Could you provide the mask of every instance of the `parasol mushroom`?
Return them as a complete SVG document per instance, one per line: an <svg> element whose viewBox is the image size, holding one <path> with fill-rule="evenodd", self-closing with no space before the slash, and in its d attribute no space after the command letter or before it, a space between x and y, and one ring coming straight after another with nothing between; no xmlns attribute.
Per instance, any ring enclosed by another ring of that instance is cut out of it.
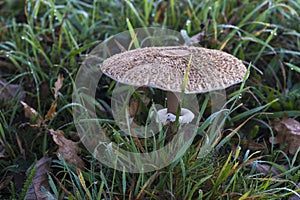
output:
<svg viewBox="0 0 300 200"><path fill-rule="evenodd" d="M231 55L222 51L190 46L169 46L165 47L148 47L131 50L114 55L104 61L100 67L101 71L105 74L118 82L134 86L144 86L161 89L167 92L167 108L158 111L156 120L164 123L166 120L175 121L178 107L180 110L179 123L188 123L193 120L194 114L189 110L185 108L179 108L180 99L178 93L184 92L186 94L190 94L203 93L215 90L224 89L230 86L238 83L242 81L245 75L247 70L242 61ZM185 75L188 75L186 82L185 81Z"/></svg>

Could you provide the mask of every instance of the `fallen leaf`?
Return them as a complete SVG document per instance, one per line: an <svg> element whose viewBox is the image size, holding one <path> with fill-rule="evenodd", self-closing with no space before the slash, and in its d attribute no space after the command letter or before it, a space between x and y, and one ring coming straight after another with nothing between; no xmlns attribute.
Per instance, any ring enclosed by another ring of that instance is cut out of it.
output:
<svg viewBox="0 0 300 200"><path fill-rule="evenodd" d="M23 89L21 85L13 84L11 84L7 82L3 79L0 78L0 102L10 102L13 100L11 99L17 98L19 102L20 101L23 100L25 96L25 91L24 93Z"/></svg>
<svg viewBox="0 0 300 200"><path fill-rule="evenodd" d="M39 113L34 109L26 104L25 102L21 101L21 103L23 106L25 114L25 117L29 119L34 121L35 124L40 125L42 124L44 120L43 119Z"/></svg>
<svg viewBox="0 0 300 200"><path fill-rule="evenodd" d="M55 130L51 129L49 131L53 137L53 141L59 146L57 153L61 154L66 161L67 162L81 169L85 168L84 167L84 163L83 161L78 155L80 152L78 145L78 142L74 142L65 138L64 136L64 132L60 130L53 131Z"/></svg>
<svg viewBox="0 0 300 200"><path fill-rule="evenodd" d="M286 150L291 154L295 154L300 146L300 122L297 121L291 118L284 117L283 119L276 119L271 122L271 126L277 133L276 137L272 138L271 136L269 139L270 142L275 144L279 144L282 146L286 146Z"/></svg>
<svg viewBox="0 0 300 200"><path fill-rule="evenodd" d="M25 200L48 199L48 196L42 191L42 187L49 191L50 189L50 187L48 179L48 174L47 174L50 169L50 166L52 159L48 157L45 156L39 160L35 165L36 171L31 183L26 193Z"/></svg>
<svg viewBox="0 0 300 200"><path fill-rule="evenodd" d="M51 105L51 106L46 115L45 118L46 121L53 119L53 117L54 117L56 113L57 101L55 100Z"/></svg>
<svg viewBox="0 0 300 200"><path fill-rule="evenodd" d="M61 88L63 84L63 80L64 80L63 74L59 74L57 80L54 85L55 87L54 92L54 96L55 100L54 101L51 105L51 106L46 115L45 118L46 121L53 119L53 118L55 115L56 114L57 102L59 91Z"/></svg>
<svg viewBox="0 0 300 200"><path fill-rule="evenodd" d="M59 90L61 89L61 86L62 88L64 78L62 73L61 72L58 76L58 78L54 85L55 87L55 95L54 93L55 101L58 97Z"/></svg>

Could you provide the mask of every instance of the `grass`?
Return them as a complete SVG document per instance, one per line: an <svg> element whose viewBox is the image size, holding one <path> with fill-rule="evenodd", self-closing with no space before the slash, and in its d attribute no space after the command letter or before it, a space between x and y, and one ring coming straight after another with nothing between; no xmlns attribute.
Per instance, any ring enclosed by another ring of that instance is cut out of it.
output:
<svg viewBox="0 0 300 200"><path fill-rule="evenodd" d="M6 156L0 159L0 187L0 199L23 199L31 182L36 169L31 165L46 154L53 158L48 178L51 188L43 190L50 198L51 194L59 199L286 199L300 190L295 187L300 182L299 153L291 156L278 146L269 143L268 137L276 134L270 125L270 120L286 115L299 121L300 117L300 76L299 72L300 58L300 1L247 1L177 1L173 0L165 1L128 1L67 0L47 1L43 0L9 1L1 0L0 21L0 77L15 84L22 85L26 94L25 101L44 117L55 98L51 99L54 83L59 73L64 73L65 80L59 95L57 115L46 124L51 128L64 130L66 137L71 138L69 131L76 131L72 116L72 98L73 84L77 71L89 52L102 41L120 32L133 28L147 26L164 27L179 31L183 28L191 36L203 31L204 35L199 42L201 46L222 50L234 55L244 61L250 68L250 76L243 87L233 86L227 90L227 107L230 111L227 116L221 140L213 151L202 158L198 158L197 151L200 145L200 140L195 140L185 153L169 166L154 172L135 174L114 170L100 163L81 145L81 155L86 165L86 170L80 170L55 155L56 146L47 130L23 125L29 120L25 118L21 104L0 104L0 152ZM122 137L113 120L105 120L109 114L109 102L114 82L107 78L99 81L100 104L106 109L107 113L98 113L101 124L114 141L123 142L126 147L134 152L140 151L132 137ZM209 111L211 106L208 101L203 114L196 138L209 131ZM264 163L279 169L276 174L270 169L259 171ZM163 138L165 132L161 131L159 139ZM161 94L160 90L151 93ZM199 95L200 102L205 100Z"/></svg>

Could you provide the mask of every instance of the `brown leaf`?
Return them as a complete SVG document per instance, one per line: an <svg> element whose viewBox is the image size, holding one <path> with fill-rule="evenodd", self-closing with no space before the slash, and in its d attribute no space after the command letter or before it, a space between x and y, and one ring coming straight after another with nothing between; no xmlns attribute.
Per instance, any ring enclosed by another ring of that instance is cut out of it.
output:
<svg viewBox="0 0 300 200"><path fill-rule="evenodd" d="M53 131L55 130L51 129L49 130L53 138L54 142L59 146L57 153L61 154L68 163L72 164L81 169L85 168L84 167L84 163L83 161L78 155L80 152L77 142L74 142L65 138L64 136L64 132L60 130Z"/></svg>
<svg viewBox="0 0 300 200"><path fill-rule="evenodd" d="M41 125L43 122L44 121L40 114L34 109L26 104L25 102L21 101L22 106L23 104L25 115L25 117L31 120L34 120L34 123L38 124L36 125Z"/></svg>
<svg viewBox="0 0 300 200"><path fill-rule="evenodd" d="M271 122L271 126L277 133L276 137L274 137L274 142L272 136L268 139L271 143L278 144L278 143L282 146L286 146L286 151L287 149L290 154L295 154L300 146L300 122L297 121L291 118L284 117L283 119L276 119Z"/></svg>
<svg viewBox="0 0 300 200"><path fill-rule="evenodd" d="M53 117L54 117L56 113L57 101L55 100L52 104L45 117L46 122L47 121L53 119Z"/></svg>
<svg viewBox="0 0 300 200"><path fill-rule="evenodd" d="M19 102L20 101L24 99L25 93L23 90L22 86L20 85L15 84L11 84L7 82L3 79L0 78L0 103L1 101L6 102L11 102L13 98L17 98Z"/></svg>
<svg viewBox="0 0 300 200"><path fill-rule="evenodd" d="M53 160L50 158L45 156L39 160L36 164L35 167L36 167L36 171L31 183L26 193L25 200L48 199L47 196L41 189L42 185L46 190L50 191L50 187L47 174L50 169L51 160Z"/></svg>
<svg viewBox="0 0 300 200"><path fill-rule="evenodd" d="M54 85L55 87L55 95L54 93L55 100L57 100L59 91L61 88L63 84L63 80L64 80L63 74L60 73L58 76L58 78Z"/></svg>
<svg viewBox="0 0 300 200"><path fill-rule="evenodd" d="M57 102L59 90L60 90L63 84L63 80L64 80L63 74L59 74L58 77L58 78L54 85L55 87L54 92L55 92L54 94L55 100L51 105L51 106L46 115L45 118L46 121L53 119L53 118L55 115L56 114Z"/></svg>

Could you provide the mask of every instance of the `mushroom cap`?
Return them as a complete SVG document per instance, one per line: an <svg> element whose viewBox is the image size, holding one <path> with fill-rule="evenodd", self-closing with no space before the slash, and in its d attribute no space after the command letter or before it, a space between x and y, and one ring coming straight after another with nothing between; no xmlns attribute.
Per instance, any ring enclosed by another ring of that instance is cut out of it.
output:
<svg viewBox="0 0 300 200"><path fill-rule="evenodd" d="M102 63L100 68L103 73L115 80L121 83L136 86L147 86L173 92L183 92L187 94L210 92L209 91L224 89L243 80L247 70L242 61L231 55L222 51L190 46L168 46L166 47L148 47L131 50L111 56ZM185 72L188 71L188 77L186 83L184 83ZM183 84L185 84L184 91L183 88Z"/></svg>

